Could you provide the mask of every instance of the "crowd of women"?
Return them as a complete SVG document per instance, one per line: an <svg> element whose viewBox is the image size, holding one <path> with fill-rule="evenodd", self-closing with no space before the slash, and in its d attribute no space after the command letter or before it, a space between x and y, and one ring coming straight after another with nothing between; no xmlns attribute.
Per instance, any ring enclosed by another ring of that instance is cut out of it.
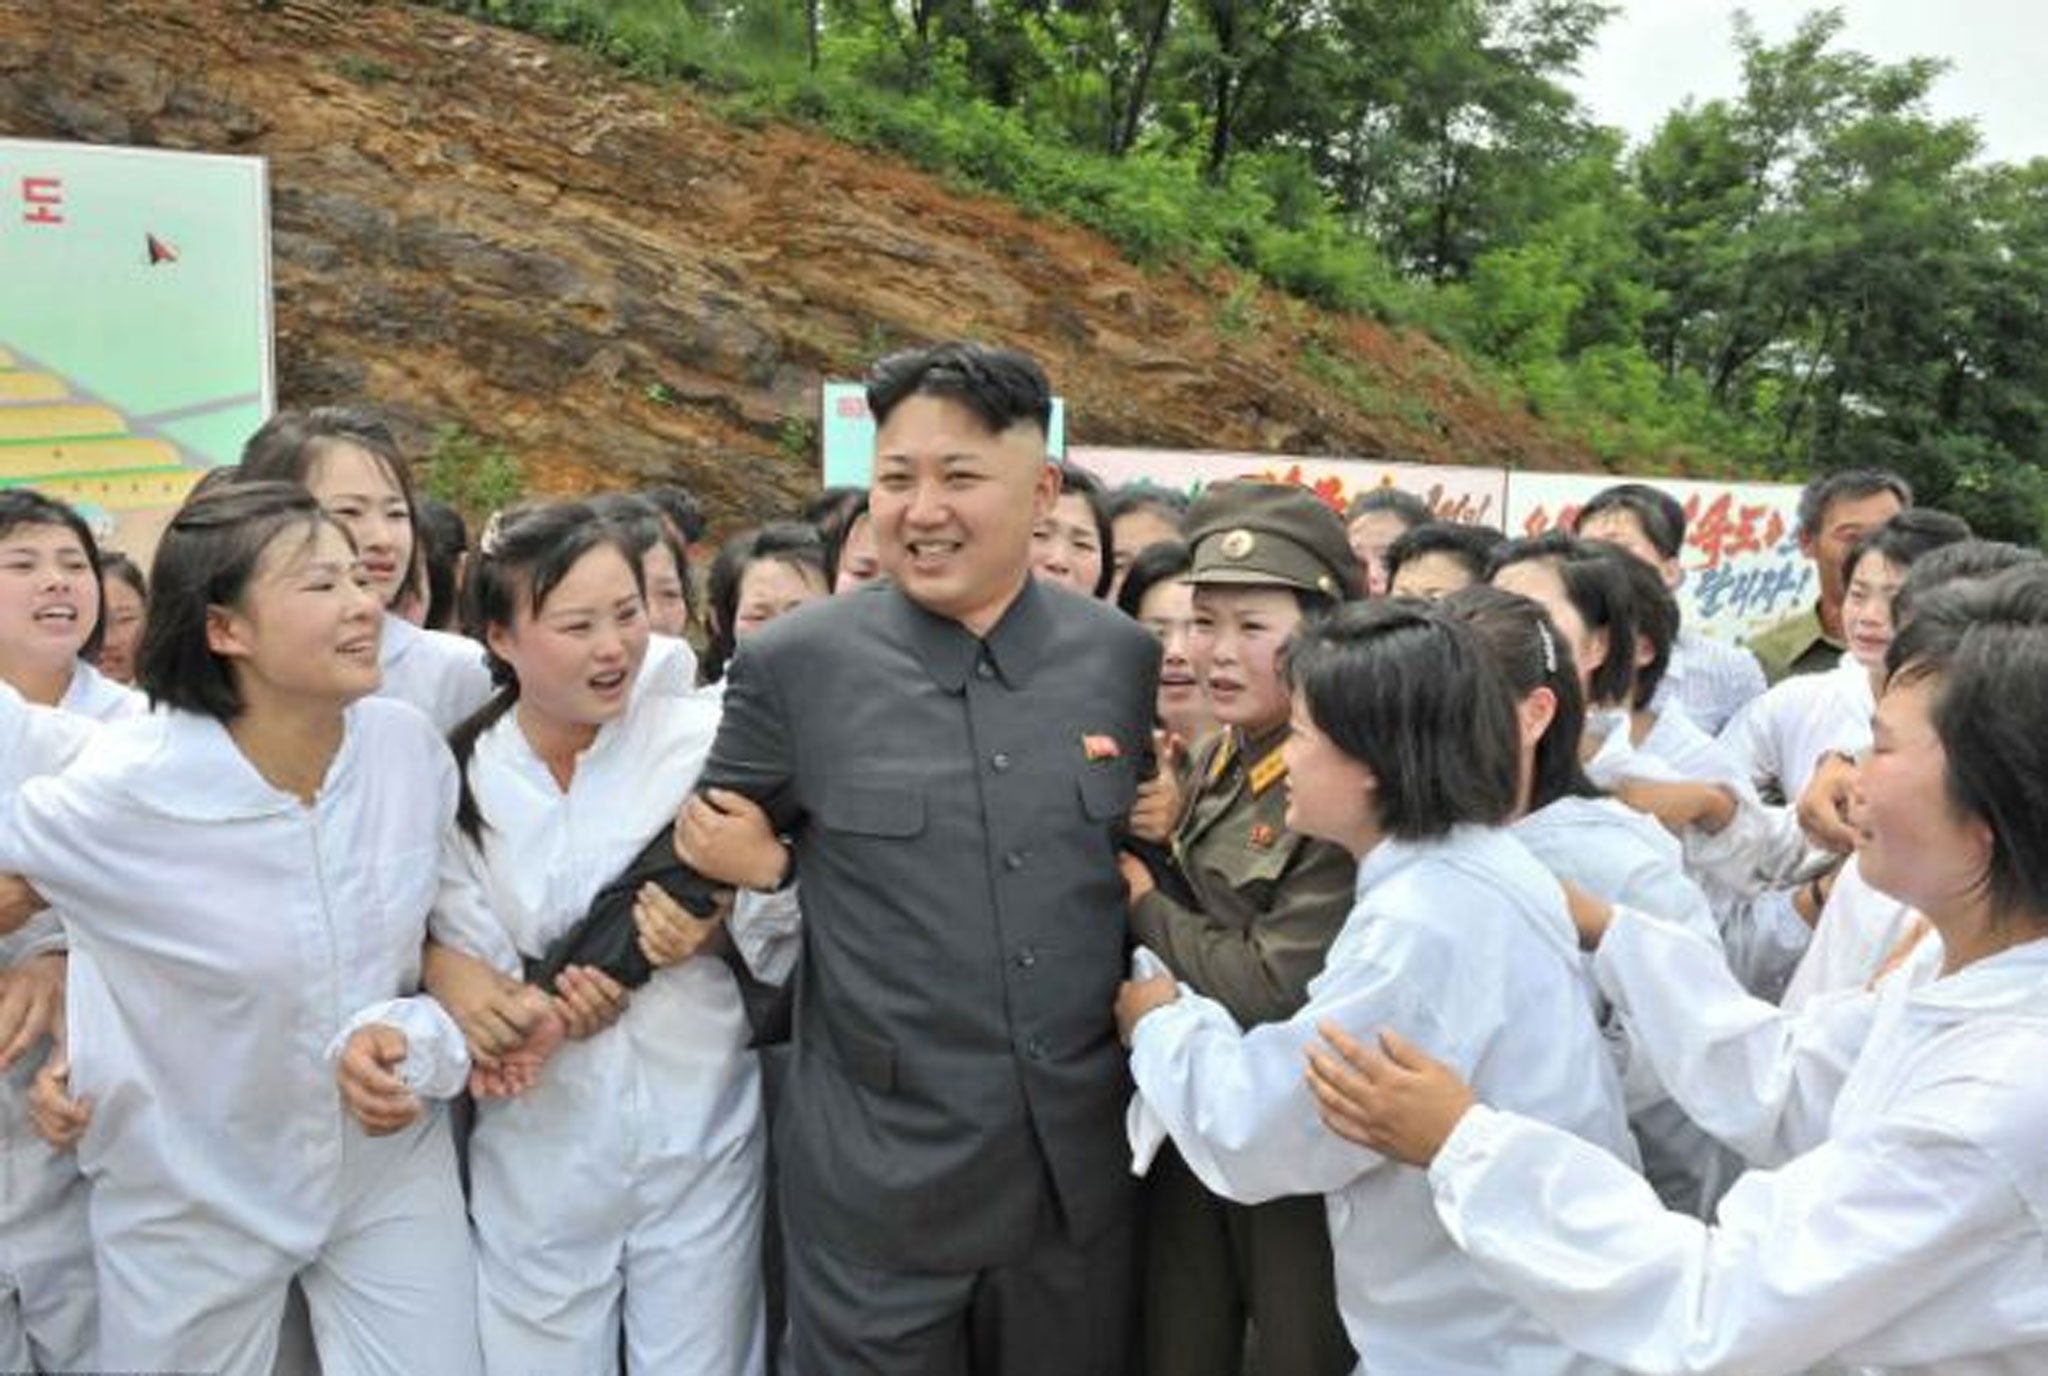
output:
<svg viewBox="0 0 2048 1376"><path fill-rule="evenodd" d="M1838 551L1843 661L1766 689L1752 662L1684 627L1674 592L1685 514L1655 488L1623 483L1586 506L1572 533L1507 541L1378 492L1341 516L1299 488L1228 482L1198 496L1103 486L1071 467L1032 537L1037 578L1116 605L1159 639L1158 770L1130 816L1124 870L1136 956L1114 1012L1131 1055L1133 1162L1145 1175L1138 1369L1164 1376L1593 1372L2048 1372L2048 563L1902 497ZM719 793L716 838L674 836L720 722L723 669L761 625L887 576L863 492L839 491L699 557L705 516L678 488L518 505L474 531L416 494L392 431L362 409L281 413L170 519L145 576L59 501L18 489L0 501L0 1370L437 1372L765 1372L779 1360L761 1053L801 941L782 843L751 803ZM760 882L714 908L674 882L675 850L714 842Z"/></svg>

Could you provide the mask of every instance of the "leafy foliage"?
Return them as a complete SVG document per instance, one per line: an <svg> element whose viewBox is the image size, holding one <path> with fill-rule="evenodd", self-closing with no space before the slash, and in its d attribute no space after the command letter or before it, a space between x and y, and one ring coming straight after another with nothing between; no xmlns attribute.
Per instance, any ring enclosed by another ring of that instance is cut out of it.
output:
<svg viewBox="0 0 2048 1376"><path fill-rule="evenodd" d="M1738 19L1744 86L1737 97L1677 108L1639 149L1593 124L1564 85L1611 9L1597 0L442 0L448 7L581 45L637 74L703 85L738 119L793 118L1103 233L1139 262L1229 267L1329 308L1417 326L1464 350L1619 465L1794 477L1830 464L1889 463L1988 532L2038 539L2048 506L2048 338L2048 161L2020 168L1981 164L1973 129L1927 113L1937 62L1882 63L1839 47L1840 12L1819 11L1778 47ZM1254 329L1248 291L1218 309L1220 332ZM1353 393L1364 374L1325 357ZM1405 414L1399 399L1371 397L1388 414Z"/></svg>

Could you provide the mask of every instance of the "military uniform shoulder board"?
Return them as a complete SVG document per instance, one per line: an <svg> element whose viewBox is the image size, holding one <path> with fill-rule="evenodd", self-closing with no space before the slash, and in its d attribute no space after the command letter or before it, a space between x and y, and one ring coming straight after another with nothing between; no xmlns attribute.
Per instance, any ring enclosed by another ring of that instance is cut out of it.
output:
<svg viewBox="0 0 2048 1376"><path fill-rule="evenodd" d="M1276 749L1250 769L1249 782L1254 797L1260 795L1287 775L1287 767L1283 753Z"/></svg>

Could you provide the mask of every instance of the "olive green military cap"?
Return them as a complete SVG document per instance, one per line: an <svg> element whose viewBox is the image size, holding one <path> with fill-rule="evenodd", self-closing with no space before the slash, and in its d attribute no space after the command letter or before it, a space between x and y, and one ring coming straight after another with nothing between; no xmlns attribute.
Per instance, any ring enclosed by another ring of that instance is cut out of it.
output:
<svg viewBox="0 0 2048 1376"><path fill-rule="evenodd" d="M1240 480L1214 484L1205 489L1188 511L1185 538L1193 554L1188 581L1194 584L1282 586L1343 600L1363 596L1362 576L1339 516L1304 487L1295 484Z"/></svg>

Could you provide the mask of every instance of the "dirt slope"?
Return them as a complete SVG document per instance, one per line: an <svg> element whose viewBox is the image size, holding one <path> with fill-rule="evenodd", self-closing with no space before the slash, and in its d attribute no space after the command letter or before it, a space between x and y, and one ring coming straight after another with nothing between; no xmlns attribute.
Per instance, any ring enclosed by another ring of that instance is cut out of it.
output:
<svg viewBox="0 0 2048 1376"><path fill-rule="evenodd" d="M1556 468L1593 468L1591 456L1494 393L1435 343L1262 294L1230 299L1231 280L1133 268L1101 237L948 190L931 177L801 129L736 127L687 90L637 85L578 53L410 4L288 0L269 10L245 0L0 0L0 133L264 155L270 160L274 210L280 393L287 405L366 396L393 409L421 442L435 425L453 422L512 449L539 488L562 491L668 476L693 484L729 522L780 512L816 487L813 429L821 378L854 375L879 348L962 334L1020 344L1042 357L1071 401L1071 436L1082 443L1239 448Z"/></svg>

